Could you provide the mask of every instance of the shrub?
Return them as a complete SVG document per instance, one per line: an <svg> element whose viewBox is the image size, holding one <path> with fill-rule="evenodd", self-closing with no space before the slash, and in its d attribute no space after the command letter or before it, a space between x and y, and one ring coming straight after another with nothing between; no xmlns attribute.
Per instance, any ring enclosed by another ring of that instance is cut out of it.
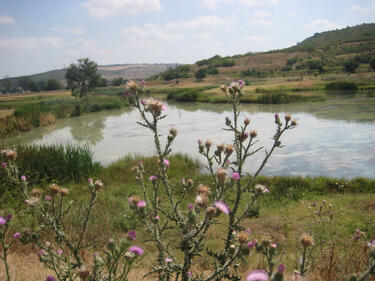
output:
<svg viewBox="0 0 375 281"><path fill-rule="evenodd" d="M325 89L327 91L348 91L355 92L358 90L358 86L355 82L337 81L338 82L333 82L326 84Z"/></svg>
<svg viewBox="0 0 375 281"><path fill-rule="evenodd" d="M206 70L202 68L200 69L194 73L194 75L197 81L202 81L206 76Z"/></svg>
<svg viewBox="0 0 375 281"><path fill-rule="evenodd" d="M359 63L354 60L351 59L346 61L343 64L343 70L348 73L355 73L356 69L359 67Z"/></svg>

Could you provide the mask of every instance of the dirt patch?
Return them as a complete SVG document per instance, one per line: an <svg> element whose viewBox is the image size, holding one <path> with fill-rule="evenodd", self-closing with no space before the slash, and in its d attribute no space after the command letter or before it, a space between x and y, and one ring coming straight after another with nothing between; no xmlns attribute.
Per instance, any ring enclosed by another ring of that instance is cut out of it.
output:
<svg viewBox="0 0 375 281"><path fill-rule="evenodd" d="M56 122L56 118L53 114L49 113L45 114L44 114L40 116L40 124L41 126L45 126L50 125Z"/></svg>
<svg viewBox="0 0 375 281"><path fill-rule="evenodd" d="M58 91L40 92L34 93L36 92L28 93L24 93L10 94L6 94L0 95L0 101L3 100L11 100L23 98L39 96L69 96L71 95L71 91L65 90L62 90Z"/></svg>

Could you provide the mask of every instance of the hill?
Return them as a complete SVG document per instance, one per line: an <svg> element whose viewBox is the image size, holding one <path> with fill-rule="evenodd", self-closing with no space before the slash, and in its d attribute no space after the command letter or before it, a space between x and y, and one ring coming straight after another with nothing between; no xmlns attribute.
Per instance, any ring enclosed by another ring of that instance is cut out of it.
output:
<svg viewBox="0 0 375 281"><path fill-rule="evenodd" d="M257 53L248 53L241 55L222 57L219 55L206 59L201 60L192 65L186 65L170 70L152 78L164 80L169 80L185 78L193 78L198 69L205 69L209 80L221 81L227 77L238 78L244 78L248 77L257 78L261 78L273 76L291 76L321 73L338 73L346 71L344 64L348 61L353 62L357 68L353 71L366 72L370 70L369 64L371 60L375 60L375 23L369 24L363 24L338 30L328 31L314 34L314 35L291 47L283 49Z"/></svg>

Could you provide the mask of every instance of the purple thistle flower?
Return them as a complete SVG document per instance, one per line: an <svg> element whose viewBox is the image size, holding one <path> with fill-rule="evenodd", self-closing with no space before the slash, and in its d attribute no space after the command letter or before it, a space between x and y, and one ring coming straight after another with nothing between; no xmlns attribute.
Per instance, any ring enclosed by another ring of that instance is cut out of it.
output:
<svg viewBox="0 0 375 281"><path fill-rule="evenodd" d="M246 281L267 281L269 280L269 276L268 275L265 271L261 270L252 270L248 275L246 279Z"/></svg>
<svg viewBox="0 0 375 281"><path fill-rule="evenodd" d="M188 277L191 278L192 277L192 273L190 272L191 271L187 272Z"/></svg>
<svg viewBox="0 0 375 281"><path fill-rule="evenodd" d="M143 249L141 247L135 246L133 246L129 248L129 252L133 253L139 256L143 255Z"/></svg>
<svg viewBox="0 0 375 281"><path fill-rule="evenodd" d="M165 260L166 263L170 263L174 261L173 260L167 257Z"/></svg>
<svg viewBox="0 0 375 281"><path fill-rule="evenodd" d="M24 175L22 175L21 178L22 181L26 181L26 176Z"/></svg>
<svg viewBox="0 0 375 281"><path fill-rule="evenodd" d="M157 177L154 175L153 175L149 177L149 180L152 181L152 182L157 180Z"/></svg>
<svg viewBox="0 0 375 281"><path fill-rule="evenodd" d="M57 252L59 255L62 255L63 251L62 249L58 249Z"/></svg>
<svg viewBox="0 0 375 281"><path fill-rule="evenodd" d="M41 250L37 253L39 257L41 257L47 253L43 250Z"/></svg>
<svg viewBox="0 0 375 281"><path fill-rule="evenodd" d="M164 166L168 168L170 164L170 161L167 159L165 159L163 160Z"/></svg>
<svg viewBox="0 0 375 281"><path fill-rule="evenodd" d="M230 210L228 206L222 201L216 201L214 204L214 206L218 208L222 213L223 211L223 213L228 215L230 212Z"/></svg>
<svg viewBox="0 0 375 281"><path fill-rule="evenodd" d="M273 248L277 248L277 243L272 243L270 246Z"/></svg>
<svg viewBox="0 0 375 281"><path fill-rule="evenodd" d="M126 97L130 97L131 93L130 95L130 92L126 92L125 95Z"/></svg>
<svg viewBox="0 0 375 281"><path fill-rule="evenodd" d="M146 205L146 201L142 200L143 201L139 201L137 204L137 207L140 209L144 208Z"/></svg>
<svg viewBox="0 0 375 281"><path fill-rule="evenodd" d="M6 225L7 220L3 217L0 217L0 226L4 225L5 223Z"/></svg>
<svg viewBox="0 0 375 281"><path fill-rule="evenodd" d="M238 181L240 178L240 174L236 172L233 172L231 177L234 181Z"/></svg>
<svg viewBox="0 0 375 281"><path fill-rule="evenodd" d="M10 213L6 215L5 218L8 222L12 219L12 213L11 215Z"/></svg>
<svg viewBox="0 0 375 281"><path fill-rule="evenodd" d="M194 205L192 203L188 203L188 210L190 211L194 211L195 209Z"/></svg>
<svg viewBox="0 0 375 281"><path fill-rule="evenodd" d="M93 184L93 179L91 178L89 178L88 181L89 184Z"/></svg>
<svg viewBox="0 0 375 281"><path fill-rule="evenodd" d="M139 83L143 86L147 85L146 84L146 81L144 80L143 80Z"/></svg>
<svg viewBox="0 0 375 281"><path fill-rule="evenodd" d="M238 83L241 90L243 87L244 86L247 84L242 80L238 80Z"/></svg>
<svg viewBox="0 0 375 281"><path fill-rule="evenodd" d="M256 245L252 242L248 242L247 244L247 248L251 249L252 248Z"/></svg>
<svg viewBox="0 0 375 281"><path fill-rule="evenodd" d="M50 201L51 200L51 196L47 195L43 198L47 201Z"/></svg>
<svg viewBox="0 0 375 281"><path fill-rule="evenodd" d="M20 237L22 235L18 232L16 232L13 236L14 239L16 239Z"/></svg>
<svg viewBox="0 0 375 281"><path fill-rule="evenodd" d="M146 100L143 99L140 101L143 106L146 106L147 103Z"/></svg>
<svg viewBox="0 0 375 281"><path fill-rule="evenodd" d="M155 216L155 220L157 220L157 221L161 218L158 216L159 215Z"/></svg>
<svg viewBox="0 0 375 281"><path fill-rule="evenodd" d="M136 232L134 230L130 230L130 232L129 230L127 234L128 236L127 237L132 240L135 240L136 238Z"/></svg>
<svg viewBox="0 0 375 281"><path fill-rule="evenodd" d="M4 168L8 167L6 166L8 165L4 162L0 165Z"/></svg>
<svg viewBox="0 0 375 281"><path fill-rule="evenodd" d="M283 274L286 268L285 265L281 264L278 266L277 272L278 270L278 273Z"/></svg>
<svg viewBox="0 0 375 281"><path fill-rule="evenodd" d="M47 277L46 281L54 281L57 279L53 278L55 277L50 275L48 276Z"/></svg>

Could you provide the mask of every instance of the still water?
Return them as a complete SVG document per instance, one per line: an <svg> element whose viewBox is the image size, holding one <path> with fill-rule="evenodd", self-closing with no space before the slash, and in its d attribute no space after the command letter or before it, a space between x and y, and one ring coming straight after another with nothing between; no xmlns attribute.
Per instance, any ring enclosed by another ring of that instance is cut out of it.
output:
<svg viewBox="0 0 375 281"><path fill-rule="evenodd" d="M342 99L319 103L313 103L282 105L242 105L242 121L246 116L251 119L250 128L258 131L259 146L269 147L272 143L271 139L275 129L273 114L278 111L282 118L284 113L291 113L293 118L298 120L299 126L285 135L281 141L286 147L276 150L262 174L269 175L299 175L343 177L350 178L361 176L375 178L375 99ZM152 144L152 137L147 129L138 125L139 115L135 109L121 109L123 110L94 113L74 118L62 120L51 126L34 130L17 137L2 140L3 145L11 145L16 143L35 144L72 143L85 144L89 145L94 153L94 159L106 165L128 154L152 155L154 151ZM167 105L167 117L160 122L160 133L166 136L171 125L177 126L178 134L173 147L173 151L188 154L194 158L202 160L197 151L197 139L210 139L215 143L228 143L233 137L227 132L223 130L225 116L231 116L230 106L222 104L182 103ZM247 162L246 171L251 172L255 171L263 158L265 152L261 151Z"/></svg>

